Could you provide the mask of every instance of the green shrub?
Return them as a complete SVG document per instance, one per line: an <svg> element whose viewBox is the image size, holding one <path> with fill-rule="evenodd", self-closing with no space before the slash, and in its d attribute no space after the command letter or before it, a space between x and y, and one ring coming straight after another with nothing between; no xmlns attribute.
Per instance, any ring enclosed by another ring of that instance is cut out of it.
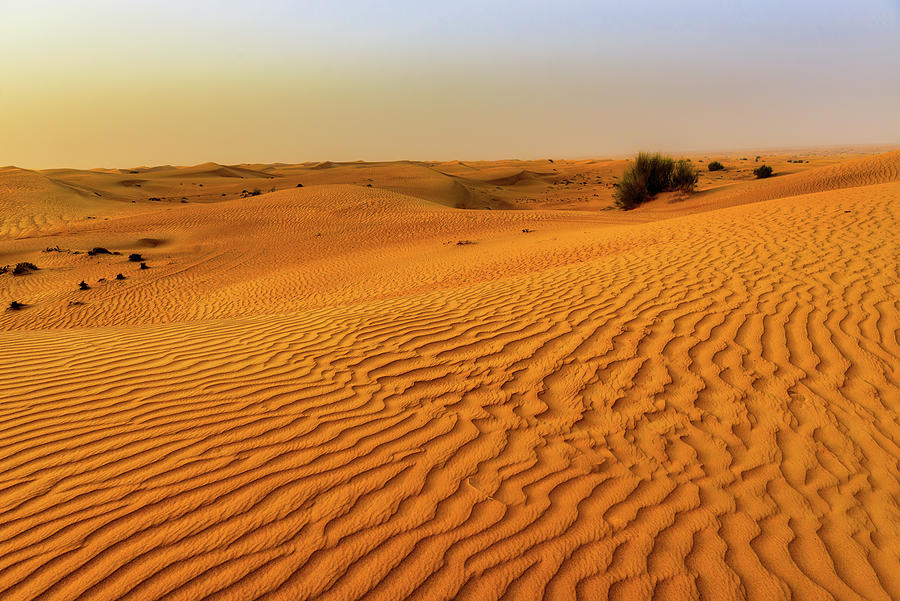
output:
<svg viewBox="0 0 900 601"><path fill-rule="evenodd" d="M681 159L675 163L670 180L670 188L688 193L693 192L699 177L699 174L688 159Z"/></svg>
<svg viewBox="0 0 900 601"><path fill-rule="evenodd" d="M620 180L617 184L614 196L614 200L617 207L626 210L634 208L649 198L649 194L645 184L638 176L635 170L632 168L625 172Z"/></svg>
<svg viewBox="0 0 900 601"><path fill-rule="evenodd" d="M753 170L755 176L760 179L771 177L773 175L773 171L772 167L764 164Z"/></svg>
<svg viewBox="0 0 900 601"><path fill-rule="evenodd" d="M661 192L675 189L692 192L698 179L698 173L689 160L684 159L676 163L672 158L659 154L639 153L631 167L623 174L616 186L614 197L615 205L622 209L627 210L635 207Z"/></svg>
<svg viewBox="0 0 900 601"><path fill-rule="evenodd" d="M644 182L649 195L653 196L665 190L669 187L674 166L674 161L669 157L664 156L658 153L653 154L645 153L639 153L632 168L640 181Z"/></svg>
<svg viewBox="0 0 900 601"><path fill-rule="evenodd" d="M717 161L713 161L708 164L708 167L709 171L715 171L724 170L725 168L723 164L721 162Z"/></svg>

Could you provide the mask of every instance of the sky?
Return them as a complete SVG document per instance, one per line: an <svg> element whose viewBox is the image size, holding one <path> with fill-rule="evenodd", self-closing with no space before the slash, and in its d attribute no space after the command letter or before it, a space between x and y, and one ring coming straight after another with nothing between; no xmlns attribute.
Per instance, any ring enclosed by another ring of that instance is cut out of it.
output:
<svg viewBox="0 0 900 601"><path fill-rule="evenodd" d="M424 160L625 156L639 150L691 151L863 144L900 144L900 0L728 0L537 1L533 0L312 0L79 0L0 0L0 164L32 168L68 167L83 168L173 164L419 159Z"/></svg>

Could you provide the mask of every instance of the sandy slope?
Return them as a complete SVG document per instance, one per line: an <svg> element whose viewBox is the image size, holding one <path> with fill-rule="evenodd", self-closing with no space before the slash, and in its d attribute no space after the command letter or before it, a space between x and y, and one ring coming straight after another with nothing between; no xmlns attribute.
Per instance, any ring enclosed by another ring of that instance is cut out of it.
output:
<svg viewBox="0 0 900 601"><path fill-rule="evenodd" d="M0 599L693 599L900 599L900 372L898 242L900 227L899 155L895 153L810 169L764 182L733 183L686 201L658 201L631 213L547 211L462 211L393 190L329 182L211 204L138 203L132 215L71 223L64 229L2 243L7 257L42 260L41 272L1 282L34 304L1 317L0 348ZM152 269L141 271L120 256L39 252L50 243L82 249L98 244L147 254ZM478 176L517 185L504 164ZM83 276L96 285L82 294L71 285ZM94 281L126 269L125 282ZM346 167L317 165L322 174Z"/></svg>
<svg viewBox="0 0 900 601"><path fill-rule="evenodd" d="M20 236L43 230L78 219L96 218L97 214L115 214L126 208L120 203L105 202L92 192L34 171L12 167L1 167L0 172L0 238Z"/></svg>

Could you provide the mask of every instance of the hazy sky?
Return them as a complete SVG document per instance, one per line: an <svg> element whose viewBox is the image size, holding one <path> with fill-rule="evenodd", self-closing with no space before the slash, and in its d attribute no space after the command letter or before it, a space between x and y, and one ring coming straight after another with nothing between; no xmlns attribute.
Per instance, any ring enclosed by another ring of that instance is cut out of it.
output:
<svg viewBox="0 0 900 601"><path fill-rule="evenodd" d="M64 166L81 167L322 160L620 156L640 149L687 150L867 143L900 143L900 0L613 1L445 0L236 1L228 0L0 0L0 163L36 168Z"/></svg>

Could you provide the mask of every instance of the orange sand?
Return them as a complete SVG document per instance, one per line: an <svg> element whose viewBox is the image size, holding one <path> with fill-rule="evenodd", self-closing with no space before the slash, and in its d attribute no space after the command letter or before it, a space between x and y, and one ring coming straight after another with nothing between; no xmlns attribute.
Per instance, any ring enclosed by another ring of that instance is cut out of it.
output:
<svg viewBox="0 0 900 601"><path fill-rule="evenodd" d="M0 600L577 599L900 599L900 276L900 151L866 156L807 154L764 156L778 176L752 181L753 159L724 158L728 171L701 174L700 192L688 198L667 194L629 213L607 209L625 161L422 162L171 167L89 171L0 169L0 265L30 260L41 269L27 276L0 275L0 301L28 305L0 316ZM123 254L88 256L95 245ZM126 258L143 253L148 271Z"/></svg>

